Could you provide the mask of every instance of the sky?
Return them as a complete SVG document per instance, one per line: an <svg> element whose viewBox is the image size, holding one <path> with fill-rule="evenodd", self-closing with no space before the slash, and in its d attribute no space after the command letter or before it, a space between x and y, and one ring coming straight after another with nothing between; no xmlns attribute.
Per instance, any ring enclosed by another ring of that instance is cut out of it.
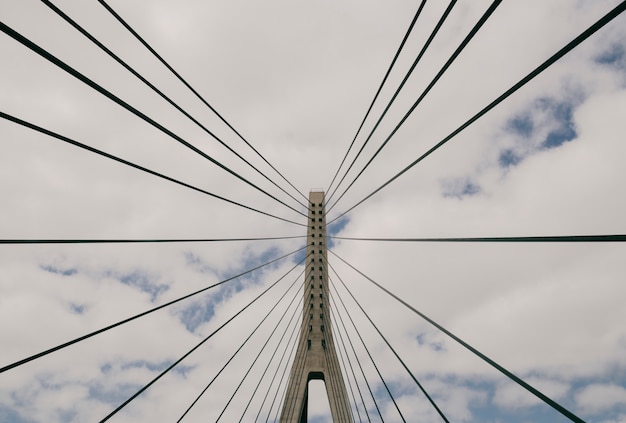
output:
<svg viewBox="0 0 626 423"><path fill-rule="evenodd" d="M0 239L198 239L293 237L279 240L122 244L0 244L0 366L4 366L232 277L286 254L285 258L134 321L0 374L0 421L14 423L99 421L200 343L197 349L111 418L112 422L177 421L212 379L216 379L182 421L272 421L278 410L300 318L305 220L305 198L310 190L327 190L420 4L407 1L221 1L111 0L106 2L135 30L286 179L282 178L156 59L98 1L51 1L212 133L258 169L253 170L58 16L45 2L0 0L0 17L5 24L174 134L180 143L5 34L0 35L0 111L200 189L205 193L151 175L4 119L0 120ZM353 270L347 263L589 423L626 423L626 327L625 246L620 243L436 243L331 240L329 259L334 320L333 329L340 358L351 356L347 329L384 421L402 421L347 317L351 317L372 354L406 421L442 421L345 289L343 282L451 422L555 422L568 421ZM625 195L626 15L622 14L444 145L330 226L333 236L401 238L624 234ZM617 5L613 0L504 1L345 195L334 203L384 141L491 3L487 1L459 1L454 7L331 201L327 221L339 217L401 171ZM356 155L449 3L427 1L339 176ZM353 357L355 375L344 365L349 397L359 384L371 421L381 420ZM322 386L311 386L310 421L330 421ZM206 191L265 213L261 214L218 199ZM359 416L366 421L364 405L357 400ZM257 297L255 301L219 331L220 327ZM270 198L243 178L281 201ZM219 372L243 343L231 363Z"/></svg>

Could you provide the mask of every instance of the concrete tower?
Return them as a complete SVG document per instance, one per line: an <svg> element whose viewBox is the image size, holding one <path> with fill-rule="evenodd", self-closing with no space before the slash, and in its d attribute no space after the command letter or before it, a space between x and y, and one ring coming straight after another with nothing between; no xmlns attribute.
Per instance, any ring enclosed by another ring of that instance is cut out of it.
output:
<svg viewBox="0 0 626 423"><path fill-rule="evenodd" d="M330 311L326 244L326 221L323 191L311 191L309 195L309 214L307 234L307 256L304 287L303 316L298 346L292 367L280 419L280 423L307 423L308 384L309 380L320 379L324 381L334 423L353 423L350 406L337 355L333 338Z"/></svg>

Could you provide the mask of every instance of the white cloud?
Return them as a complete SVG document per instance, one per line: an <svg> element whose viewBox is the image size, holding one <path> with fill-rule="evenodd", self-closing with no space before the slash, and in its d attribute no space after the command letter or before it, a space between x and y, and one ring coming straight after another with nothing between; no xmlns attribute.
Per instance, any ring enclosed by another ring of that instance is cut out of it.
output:
<svg viewBox="0 0 626 423"><path fill-rule="evenodd" d="M493 401L496 405L514 410L534 405L541 404L541 400L526 391L518 385L512 382L507 382L499 385L496 390ZM570 389L569 385L559 381L544 379L531 378L524 379L527 382L549 397L557 402L561 402Z"/></svg>
<svg viewBox="0 0 626 423"><path fill-rule="evenodd" d="M614 419L604 420L603 420L598 423L621 423L626 422L626 415L621 415Z"/></svg>
<svg viewBox="0 0 626 423"><path fill-rule="evenodd" d="M622 386L614 384L602 384L599 383L586 386L576 393L576 402L578 407L589 412L596 413L609 410L616 406L622 406L626 405L626 389Z"/></svg>
<svg viewBox="0 0 626 423"><path fill-rule="evenodd" d="M543 74L354 211L340 235L399 237L623 233L624 131L626 25L620 16ZM392 5L365 1L297 3L278 0L266 2L110 2L169 62L301 191L328 185L418 5L402 0ZM337 241L336 253L489 356L555 397L602 421L621 422L626 346L623 275L624 247L620 244L390 244ZM112 245L0 245L0 367L209 285L302 245L301 239L276 242ZM304 235L304 228L258 215L157 179L2 120L0 124L0 238L211 238ZM93 421L101 418L244 306L294 264L292 258L262 271L0 375L0 412L29 421ZM618 3L569 1L504 3L332 213L345 210L399 171ZM282 217L302 221L302 217L252 189L136 118L4 35L0 73L1 110L207 190ZM540 408L498 374L331 257L332 264L415 375L454 421L507 420L491 414ZM5 22L237 172L288 203L295 203L236 159L100 52L40 2L0 0L0 14ZM170 421L178 418L294 279L299 269L182 363L187 371L170 373L118 414L115 421ZM285 184L96 3L57 0L60 7L281 186ZM487 7L486 1L458 3L347 180L362 166ZM439 421L437 416L383 342L340 288L344 300L409 420ZM215 420L286 307L281 304L187 417L187 421ZM377 116L447 5L429 1L372 115ZM222 420L236 422L265 366L273 377L277 361L266 364L288 322L283 321ZM545 149L547 137L568 128L567 142ZM505 167L499 159L509 149L522 160ZM391 402L380 398L387 421L397 419ZM257 394L245 419L256 415L262 399ZM513 127L517 119L533 125L529 134ZM372 125L367 122L357 147ZM376 380L368 363L365 372Z"/></svg>

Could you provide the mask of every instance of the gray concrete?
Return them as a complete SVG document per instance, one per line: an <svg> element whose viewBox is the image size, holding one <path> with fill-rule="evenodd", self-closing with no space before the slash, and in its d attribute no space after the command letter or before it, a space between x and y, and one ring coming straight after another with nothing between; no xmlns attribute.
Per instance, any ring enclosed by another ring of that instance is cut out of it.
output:
<svg viewBox="0 0 626 423"><path fill-rule="evenodd" d="M313 379L324 380L330 406L333 422L352 423L353 419L346 389L339 364L332 333L328 283L326 240L326 221L323 191L311 191L309 195L309 212L307 236L307 268L305 274L303 310L303 316L298 347L291 370L280 419L280 423L303 423L307 421L308 382Z"/></svg>

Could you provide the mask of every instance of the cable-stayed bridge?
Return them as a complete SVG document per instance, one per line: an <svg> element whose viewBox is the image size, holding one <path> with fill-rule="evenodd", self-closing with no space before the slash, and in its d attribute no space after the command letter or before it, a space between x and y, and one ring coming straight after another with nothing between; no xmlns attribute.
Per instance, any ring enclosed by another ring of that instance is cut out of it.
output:
<svg viewBox="0 0 626 423"><path fill-rule="evenodd" d="M310 379L325 379L331 394L330 408L339 421L623 421L626 417L625 335L623 328L623 198L621 188L625 55L623 2L546 5L495 1L398 4L211 4L34 1L2 4L3 155L0 297L0 420L11 422L56 421L298 421L330 419L319 384L307 383L310 394L304 407L288 394L308 350L326 355L328 368L305 364Z"/></svg>

